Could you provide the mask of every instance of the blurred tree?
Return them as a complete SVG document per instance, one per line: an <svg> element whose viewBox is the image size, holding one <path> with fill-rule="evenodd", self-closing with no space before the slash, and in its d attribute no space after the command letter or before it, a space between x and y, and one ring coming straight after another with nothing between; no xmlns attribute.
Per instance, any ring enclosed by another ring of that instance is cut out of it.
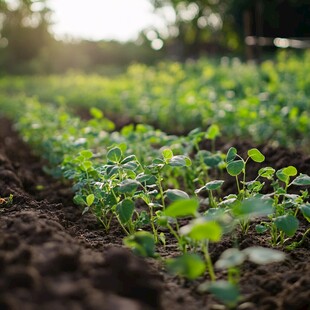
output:
<svg viewBox="0 0 310 310"><path fill-rule="evenodd" d="M175 14L169 14L170 18L166 18L167 29L169 40L174 37L173 41L177 43L177 48L182 57L197 56L201 50L205 48L212 49L212 45L220 45L230 50L242 50L244 45L244 37L249 34L257 36L264 36L303 37L310 36L310 0L199 0L149 0L153 5L157 13L163 16L168 9L172 9ZM245 17L250 19L247 27L245 24ZM244 15L247 11L247 17ZM165 37L162 38L167 41Z"/></svg>
<svg viewBox="0 0 310 310"><path fill-rule="evenodd" d="M24 66L30 61L38 56L42 48L48 44L53 39L48 30L50 23L51 12L48 7L45 0L17 0L13 1L5 0L0 0L0 53L1 57L0 62L0 67L3 71L14 72L22 71Z"/></svg>
<svg viewBox="0 0 310 310"><path fill-rule="evenodd" d="M177 38L174 40L178 45L178 49L182 57L195 56L193 57L199 56L199 51L202 50L206 47L212 48L212 44L215 46L222 46L228 49L233 49L237 47L238 43L238 39L236 34L231 26L233 21L230 15L227 15L232 0L199 0L195 1L189 0L150 0L158 14L165 15L165 10L172 8L174 12L174 18L167 22L168 33Z"/></svg>

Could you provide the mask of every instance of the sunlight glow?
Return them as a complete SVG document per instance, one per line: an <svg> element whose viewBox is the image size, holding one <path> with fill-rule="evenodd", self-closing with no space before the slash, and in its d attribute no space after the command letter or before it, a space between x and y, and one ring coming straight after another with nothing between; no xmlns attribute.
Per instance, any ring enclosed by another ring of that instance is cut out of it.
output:
<svg viewBox="0 0 310 310"><path fill-rule="evenodd" d="M94 40L115 40L124 41L136 39L139 31L158 23L158 18L153 14L152 7L148 0L91 0L85 1L63 0L49 0L48 3L50 8L54 11L53 18L54 25L52 27L52 31L57 38L64 38L66 35L70 37Z"/></svg>

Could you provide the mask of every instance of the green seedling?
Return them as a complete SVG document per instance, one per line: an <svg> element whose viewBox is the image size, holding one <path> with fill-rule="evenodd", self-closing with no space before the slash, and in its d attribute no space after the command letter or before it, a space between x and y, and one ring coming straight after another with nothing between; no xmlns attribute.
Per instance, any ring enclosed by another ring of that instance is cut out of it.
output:
<svg viewBox="0 0 310 310"><path fill-rule="evenodd" d="M234 176L236 179L236 183L238 191L239 194L241 199L242 199L248 196L248 194L246 190L246 165L249 159L251 159L255 162L262 163L265 159L264 155L258 150L259 149L253 148L247 151L248 156L245 160L239 155L237 153L237 149L233 147L231 147L228 151L226 155L226 169L229 175ZM243 175L242 180L243 188L241 188L240 183L238 177L239 175Z"/></svg>
<svg viewBox="0 0 310 310"><path fill-rule="evenodd" d="M269 216L271 222L264 222L256 226L256 230L260 233L263 233L269 230L271 235L271 243L274 245L278 244L282 245L294 236L299 226L299 222L297 218L298 211L302 211L302 207L305 203L305 200L308 199L308 191L301 191L301 195L295 194L289 194L288 191L291 186L310 186L310 176L303 174L296 176L298 172L296 168L292 166L288 166L277 171L269 167L261 169L259 172L259 176L266 178L272 181L274 192L267 196L273 198L274 213ZM295 242L289 248L299 244ZM296 177L292 181L291 180L292 177ZM304 233L308 234L308 230Z"/></svg>
<svg viewBox="0 0 310 310"><path fill-rule="evenodd" d="M199 292L203 293L208 291L229 308L233 309L242 298L239 288L240 266L245 262L243 261L248 260L256 264L264 265L267 264L281 262L285 259L285 254L277 250L261 247L250 247L243 250L240 250L236 248L231 248L224 251L214 266L218 269L227 270L228 278L227 280L223 280L212 282L203 282L198 288Z"/></svg>
<svg viewBox="0 0 310 310"><path fill-rule="evenodd" d="M218 206L217 201L216 201L212 192L217 190L221 188L221 187L224 182L223 180L215 180L207 183L202 187L196 190L195 189L195 194L199 194L203 191L208 191L209 195L209 203L211 208L215 208Z"/></svg>
<svg viewBox="0 0 310 310"><path fill-rule="evenodd" d="M134 253L140 256L145 257L157 257L157 255L155 252L155 243L154 236L148 232L144 231L139 231L129 236L125 237L123 241L126 246L132 249Z"/></svg>

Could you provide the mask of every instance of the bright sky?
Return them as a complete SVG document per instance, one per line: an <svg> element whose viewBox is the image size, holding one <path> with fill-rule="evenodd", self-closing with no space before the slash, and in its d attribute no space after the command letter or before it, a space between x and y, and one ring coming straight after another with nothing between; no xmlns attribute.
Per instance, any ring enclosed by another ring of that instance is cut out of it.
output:
<svg viewBox="0 0 310 310"><path fill-rule="evenodd" d="M89 0L85 1L79 0L48 0L49 7L54 11L53 20L55 24L51 30L60 38L66 35L77 38L82 38L94 40L107 40L112 39L122 41L130 40L136 38L139 31L151 25L157 25L161 22L156 18L152 12L152 7L148 0Z"/></svg>

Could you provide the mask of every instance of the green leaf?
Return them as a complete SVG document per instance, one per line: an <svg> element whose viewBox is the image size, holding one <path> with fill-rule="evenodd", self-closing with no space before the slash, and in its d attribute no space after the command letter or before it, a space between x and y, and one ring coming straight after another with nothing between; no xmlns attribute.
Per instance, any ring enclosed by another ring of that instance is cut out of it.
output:
<svg viewBox="0 0 310 310"><path fill-rule="evenodd" d="M269 179L273 179L272 178L275 172L275 169L271 167L263 167L265 168L261 168L258 172L259 176Z"/></svg>
<svg viewBox="0 0 310 310"><path fill-rule="evenodd" d="M310 185L310 176L309 176L305 174L301 174L295 178L292 183L293 185L302 186L306 186Z"/></svg>
<svg viewBox="0 0 310 310"><path fill-rule="evenodd" d="M154 175L141 173L138 176L137 174L136 180L141 183L146 183L148 185L155 184L156 182L156 177Z"/></svg>
<svg viewBox="0 0 310 310"><path fill-rule="evenodd" d="M205 188L208 190L213 191L211 190L216 190L220 188L224 182L224 180L213 180L215 181L211 181L207 183L206 182Z"/></svg>
<svg viewBox="0 0 310 310"><path fill-rule="evenodd" d="M135 254L145 257L154 257L155 255L155 241L153 236L151 233L143 231L139 231L130 236L126 237L125 237L123 241L125 245L132 249Z"/></svg>
<svg viewBox="0 0 310 310"><path fill-rule="evenodd" d="M75 195L73 199L73 201L76 205L85 206L87 204L83 197L80 195Z"/></svg>
<svg viewBox="0 0 310 310"><path fill-rule="evenodd" d="M93 153L89 150L84 150L80 152L80 155L84 157L84 159L89 159L93 157Z"/></svg>
<svg viewBox="0 0 310 310"><path fill-rule="evenodd" d="M89 194L86 198L87 207L88 205L90 207L93 203L95 199L95 198L94 194Z"/></svg>
<svg viewBox="0 0 310 310"><path fill-rule="evenodd" d="M93 166L91 161L85 161L81 164L81 168L82 167L84 171L86 171L90 170Z"/></svg>
<svg viewBox="0 0 310 310"><path fill-rule="evenodd" d="M167 197L170 201L174 201L182 199L188 199L190 198L188 194L186 192L176 189L168 189L166 192Z"/></svg>
<svg viewBox="0 0 310 310"><path fill-rule="evenodd" d="M117 163L119 163L121 159L122 155L122 152L120 148L119 147L115 147L111 149L110 149L108 153L107 154L107 159L112 162Z"/></svg>
<svg viewBox="0 0 310 310"><path fill-rule="evenodd" d="M198 219L193 221L189 224L185 226L184 226L180 229L180 233L183 235L187 235L188 236L192 239L196 241L209 240L215 242L217 242L221 240L222 234L222 227L217 222L213 221L209 221Z"/></svg>
<svg viewBox="0 0 310 310"><path fill-rule="evenodd" d="M238 160L234 161L231 161L228 163L226 168L228 173L232 176L236 176L240 174L244 168L245 166L245 164L243 160Z"/></svg>
<svg viewBox="0 0 310 310"><path fill-rule="evenodd" d="M277 178L281 181L287 184L288 184L289 180L289 176L283 172L283 169L281 169L277 171L276 174Z"/></svg>
<svg viewBox="0 0 310 310"><path fill-rule="evenodd" d="M261 247L257 246L258 247L249 247L243 250L242 252L246 254L251 262L258 264L266 264L278 262L285 260L285 255L283 252L273 249Z"/></svg>
<svg viewBox="0 0 310 310"><path fill-rule="evenodd" d="M226 250L221 254L221 255L219 259L215 264L215 267L219 269L226 269L237 266L241 265L244 261L246 257L246 256L243 252L236 248L231 248Z"/></svg>
<svg viewBox="0 0 310 310"><path fill-rule="evenodd" d="M292 237L295 233L297 231L299 224L298 220L292 215L288 214L286 215L280 216L275 219L275 224L278 229L284 232L287 236Z"/></svg>
<svg viewBox="0 0 310 310"><path fill-rule="evenodd" d="M253 148L248 151L248 156L254 161L260 163L264 161L265 160L265 156L256 148Z"/></svg>
<svg viewBox="0 0 310 310"><path fill-rule="evenodd" d="M268 227L264 225L260 224L257 224L255 227L256 232L260 234L261 234L265 233L268 229Z"/></svg>
<svg viewBox="0 0 310 310"><path fill-rule="evenodd" d="M97 108L93 107L90 110L90 112L91 116L97 119L99 119L103 118L103 112Z"/></svg>
<svg viewBox="0 0 310 310"><path fill-rule="evenodd" d="M186 199L184 200L178 200L169 205L164 212L164 215L175 218L182 217L191 216L195 216L197 212L199 206L199 202L195 199Z"/></svg>
<svg viewBox="0 0 310 310"><path fill-rule="evenodd" d="M204 163L208 166L212 168L213 167L215 167L219 165L222 161L222 160L221 156L217 155L211 154L206 156L204 156L203 159Z"/></svg>
<svg viewBox="0 0 310 310"><path fill-rule="evenodd" d="M303 215L307 220L309 223L310 221L310 204L305 204L307 205L303 205L299 207Z"/></svg>
<svg viewBox="0 0 310 310"><path fill-rule="evenodd" d="M202 275L205 272L206 268L205 264L202 258L196 254L185 254L181 256L176 258L171 259L167 259L166 264L168 271L174 274L176 274L180 276L185 277L191 280L195 279Z"/></svg>
<svg viewBox="0 0 310 310"><path fill-rule="evenodd" d="M117 204L116 211L118 217L122 224L126 224L131 219L134 212L135 206L134 202L130 199L124 199L119 203Z"/></svg>
<svg viewBox="0 0 310 310"><path fill-rule="evenodd" d="M121 164L125 164L133 161L137 161L137 159L135 155L130 155L126 157L121 161Z"/></svg>
<svg viewBox="0 0 310 310"><path fill-rule="evenodd" d="M170 166L174 166L187 167L191 166L191 161L187 156L181 155L177 155L175 156L174 156L170 159L169 164Z"/></svg>
<svg viewBox="0 0 310 310"><path fill-rule="evenodd" d="M218 281L209 283L204 283L199 287L199 291L206 291L206 290L213 294L217 299L229 307L233 308L238 302L240 298L240 294L238 286L227 281L222 280Z"/></svg>
<svg viewBox="0 0 310 310"><path fill-rule="evenodd" d="M118 191L123 194L127 193L131 193L135 192L140 185L140 183L135 180L131 179L124 179L120 184L118 188Z"/></svg>
<svg viewBox="0 0 310 310"><path fill-rule="evenodd" d="M297 170L294 166L289 166L287 167L282 169L282 171L285 175L289 176L293 176L297 175L298 171Z"/></svg>
<svg viewBox="0 0 310 310"><path fill-rule="evenodd" d="M239 204L235 204L232 209L233 214L237 217L244 218L242 217L253 218L260 216L267 215L273 213L273 205L272 207L273 202L272 199L268 199L256 197L252 197L244 200Z"/></svg>
<svg viewBox="0 0 310 310"><path fill-rule="evenodd" d="M226 155L226 162L228 163L232 162L235 158L237 154L237 149L233 147L231 147L228 151Z"/></svg>
<svg viewBox="0 0 310 310"><path fill-rule="evenodd" d="M164 158L167 162L169 160L173 157L173 153L172 150L168 149L164 149L162 152L162 154Z"/></svg>
<svg viewBox="0 0 310 310"><path fill-rule="evenodd" d="M213 140L218 136L220 135L220 133L219 126L215 124L214 124L210 126L206 132L206 139Z"/></svg>

